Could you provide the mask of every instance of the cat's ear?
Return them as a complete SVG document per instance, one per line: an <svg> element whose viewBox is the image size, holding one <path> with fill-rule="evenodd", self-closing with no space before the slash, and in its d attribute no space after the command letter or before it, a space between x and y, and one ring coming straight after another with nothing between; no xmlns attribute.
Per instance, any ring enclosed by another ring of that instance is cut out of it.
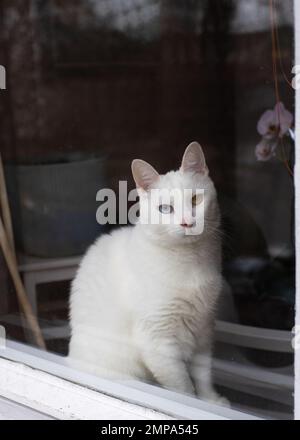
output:
<svg viewBox="0 0 300 440"><path fill-rule="evenodd" d="M205 161L205 157L202 149L199 143L195 142L189 144L184 153L180 170L183 172L191 172L206 175L208 174L208 169Z"/></svg>
<svg viewBox="0 0 300 440"><path fill-rule="evenodd" d="M132 172L136 185L138 189L142 189L146 191L150 188L153 183L159 178L159 175L155 169L148 163L144 161L139 159L134 159L136 160L133 160L131 168L132 168Z"/></svg>

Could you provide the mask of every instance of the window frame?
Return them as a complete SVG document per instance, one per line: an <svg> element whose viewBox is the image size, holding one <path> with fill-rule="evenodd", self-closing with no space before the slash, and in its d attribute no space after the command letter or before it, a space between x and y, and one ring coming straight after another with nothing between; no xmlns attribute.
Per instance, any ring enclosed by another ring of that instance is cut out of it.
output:
<svg viewBox="0 0 300 440"><path fill-rule="evenodd" d="M298 87L295 94L295 162L294 176L295 186L295 224L296 246L296 296L295 319L295 329L298 335L300 331L300 88ZM295 377L294 400L294 413L296 421L300 419L300 350L299 347L294 350L295 362ZM294 0L294 18L295 40L295 60L294 65L300 66L300 1Z"/></svg>

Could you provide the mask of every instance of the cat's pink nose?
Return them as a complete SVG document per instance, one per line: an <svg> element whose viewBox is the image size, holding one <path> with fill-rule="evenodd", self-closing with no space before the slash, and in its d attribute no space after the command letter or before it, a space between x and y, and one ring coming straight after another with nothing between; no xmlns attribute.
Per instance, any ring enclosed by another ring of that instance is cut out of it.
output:
<svg viewBox="0 0 300 440"><path fill-rule="evenodd" d="M194 225L193 224L189 224L185 222L184 222L180 224L182 225L181 226L186 228L190 228Z"/></svg>

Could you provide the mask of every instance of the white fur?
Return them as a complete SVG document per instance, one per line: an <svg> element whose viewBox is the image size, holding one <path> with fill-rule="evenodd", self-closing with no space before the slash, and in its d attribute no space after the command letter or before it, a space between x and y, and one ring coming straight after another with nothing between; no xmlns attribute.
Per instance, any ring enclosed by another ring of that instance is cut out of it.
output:
<svg viewBox="0 0 300 440"><path fill-rule="evenodd" d="M149 187L160 189L204 189L205 213L204 232L200 235L185 235L185 228L178 224L162 225L147 225L141 224L116 230L110 235L101 236L90 248L83 259L72 287L70 313L72 334L69 355L71 362L91 373L115 379L127 379L132 378L148 381L155 381L165 387L185 393L197 394L210 401L222 401L212 387L210 357L214 320L214 310L221 287L221 256L218 230L220 221L215 189L204 162L204 157L197 156L197 149L202 151L198 144L194 143L186 150L181 169L159 176L151 166L141 160L133 163L133 173L139 189L141 216L149 208ZM193 360L199 354L201 373L194 375ZM150 203L150 209L158 209ZM146 180L143 188L143 176Z"/></svg>

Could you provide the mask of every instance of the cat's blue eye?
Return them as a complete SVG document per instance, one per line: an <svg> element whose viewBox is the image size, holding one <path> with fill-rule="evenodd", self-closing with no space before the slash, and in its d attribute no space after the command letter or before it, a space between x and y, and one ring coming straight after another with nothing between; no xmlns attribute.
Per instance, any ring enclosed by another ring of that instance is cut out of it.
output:
<svg viewBox="0 0 300 440"><path fill-rule="evenodd" d="M159 206L159 211L164 214L169 214L173 212L174 210L173 206L166 204L162 204L160 205Z"/></svg>

